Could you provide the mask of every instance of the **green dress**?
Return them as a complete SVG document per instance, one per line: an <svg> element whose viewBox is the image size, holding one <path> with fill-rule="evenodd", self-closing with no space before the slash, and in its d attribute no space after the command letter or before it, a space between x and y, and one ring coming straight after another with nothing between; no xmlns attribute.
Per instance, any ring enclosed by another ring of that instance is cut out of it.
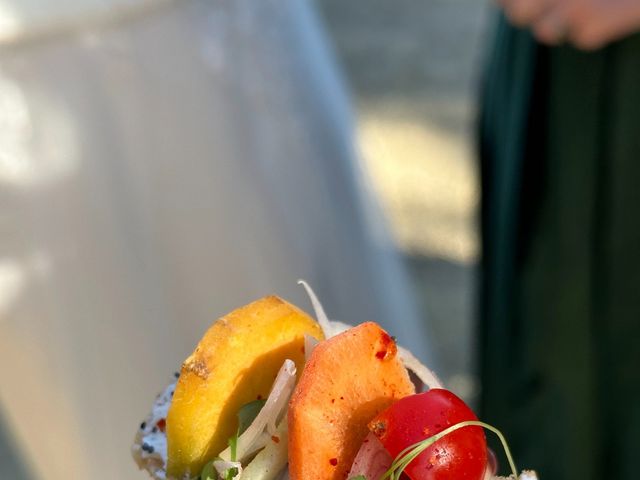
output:
<svg viewBox="0 0 640 480"><path fill-rule="evenodd" d="M481 283L480 364L482 382L481 415L505 432L520 466L538 470L542 480L600 480L640 478L640 453L640 36L636 35L589 54L570 47L546 48L537 44L529 33L512 27L500 17L483 84L479 142L483 198L481 211L483 248Z"/></svg>

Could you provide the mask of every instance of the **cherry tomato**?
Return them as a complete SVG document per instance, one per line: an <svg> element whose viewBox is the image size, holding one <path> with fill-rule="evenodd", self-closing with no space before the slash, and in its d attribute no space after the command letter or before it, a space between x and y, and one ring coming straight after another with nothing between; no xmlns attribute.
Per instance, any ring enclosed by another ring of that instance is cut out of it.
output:
<svg viewBox="0 0 640 480"><path fill-rule="evenodd" d="M448 390L440 389L432 389L426 392L405 397L394 403L370 422L369 427L394 459L405 448L430 437L462 421L477 420L476 416L464 402ZM433 444L409 464L404 471L412 480L482 480L487 466L487 450L485 436L482 427L468 426L459 429L447 435Z"/></svg>

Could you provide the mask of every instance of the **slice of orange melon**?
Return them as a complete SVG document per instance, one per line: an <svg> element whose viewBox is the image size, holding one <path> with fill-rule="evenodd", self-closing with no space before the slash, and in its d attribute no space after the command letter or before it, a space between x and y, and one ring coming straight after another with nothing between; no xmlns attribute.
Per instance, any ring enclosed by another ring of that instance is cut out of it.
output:
<svg viewBox="0 0 640 480"><path fill-rule="evenodd" d="M370 322L362 324L319 344L311 355L291 399L288 412L289 432L289 472L291 480L346 480L356 454L368 432L368 422L395 401L416 392L406 370L398 358L395 341L375 323Z"/></svg>

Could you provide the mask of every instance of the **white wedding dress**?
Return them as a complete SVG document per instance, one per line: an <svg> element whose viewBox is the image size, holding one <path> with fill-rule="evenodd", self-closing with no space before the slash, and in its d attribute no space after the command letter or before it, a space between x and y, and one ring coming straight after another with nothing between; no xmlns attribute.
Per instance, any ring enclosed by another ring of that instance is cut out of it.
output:
<svg viewBox="0 0 640 480"><path fill-rule="evenodd" d="M296 279L304 278L316 289L330 317L353 323L376 319L425 360L429 352L423 323L414 309L404 274L379 216L354 149L349 107L312 6L305 0L64 0L0 0L0 399L1 413L35 477L48 480L143 478L129 457L129 445L152 400L215 317L258 297L275 292L310 311L310 305Z"/></svg>

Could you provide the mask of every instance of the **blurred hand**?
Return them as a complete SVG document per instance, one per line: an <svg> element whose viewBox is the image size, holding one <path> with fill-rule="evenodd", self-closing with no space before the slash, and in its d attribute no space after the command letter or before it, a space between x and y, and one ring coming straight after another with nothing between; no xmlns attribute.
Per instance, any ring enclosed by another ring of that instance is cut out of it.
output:
<svg viewBox="0 0 640 480"><path fill-rule="evenodd" d="M555 45L567 41L582 49L591 50L599 48L610 42L640 30L640 0L498 0L509 18L515 25L530 28L540 42L551 45Z"/></svg>

